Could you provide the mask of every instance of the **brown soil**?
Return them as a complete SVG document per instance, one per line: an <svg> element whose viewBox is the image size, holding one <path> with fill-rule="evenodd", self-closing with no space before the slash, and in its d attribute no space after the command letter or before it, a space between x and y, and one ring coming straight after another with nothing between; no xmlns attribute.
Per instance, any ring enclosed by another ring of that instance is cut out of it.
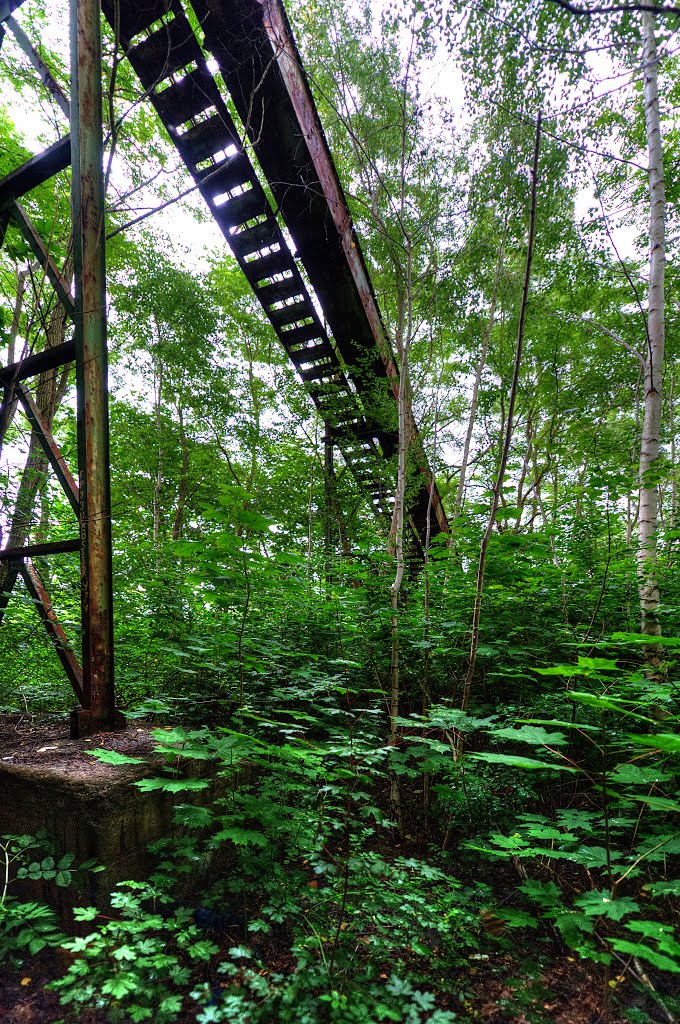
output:
<svg viewBox="0 0 680 1024"><path fill-rule="evenodd" d="M625 1024L625 1020L613 1005L613 989L594 967L569 956L558 958L534 978L522 977L522 968L509 956L491 957L485 967L474 974L468 985L473 991L472 1003L476 1018L492 1024L529 1024L538 1020L560 1024Z"/></svg>
<svg viewBox="0 0 680 1024"><path fill-rule="evenodd" d="M19 714L0 715L0 763L9 766L43 766L47 768L59 765L60 769L67 769L75 776L82 772L89 776L97 769L111 770L88 755L89 751L103 747L131 756L146 757L152 753L155 742L148 725L135 722L120 732L96 734L85 738L70 740L68 718L55 715L38 716ZM117 766L118 775L121 769Z"/></svg>

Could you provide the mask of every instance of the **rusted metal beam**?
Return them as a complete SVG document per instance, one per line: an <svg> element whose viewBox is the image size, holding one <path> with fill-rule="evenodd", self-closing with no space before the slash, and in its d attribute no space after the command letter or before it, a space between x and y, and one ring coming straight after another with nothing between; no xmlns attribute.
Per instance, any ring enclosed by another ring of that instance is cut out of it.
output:
<svg viewBox="0 0 680 1024"><path fill-rule="evenodd" d="M399 372L391 354L382 319L345 197L319 118L281 0L258 0L263 13L263 22L272 50L305 141L306 147L341 242L342 250L364 310L376 345L385 365L385 371L396 401L399 393ZM449 526L428 461L422 448L415 423L409 414L408 430L413 442L412 455L424 482L426 492L420 496L411 517L423 541L425 521L420 505L424 505L425 518L429 503L436 516L438 529L449 533Z"/></svg>
<svg viewBox="0 0 680 1024"><path fill-rule="evenodd" d="M75 346L73 340L53 347L14 363L0 369L0 384L2 388L2 399L0 403L0 453L2 448L18 394L17 386L19 382L25 379L75 361Z"/></svg>
<svg viewBox="0 0 680 1024"><path fill-rule="evenodd" d="M396 401L399 393L399 372L391 354L382 319L342 187L330 152L282 3L278 0L260 0L264 25L282 78L302 132L303 137L341 243L342 250L377 346L385 365L385 371ZM428 502L436 516L438 529L448 533L449 526L428 461L422 448L412 416L408 427L414 448L412 455L425 484L425 493L419 497L411 518L423 541L425 522L419 505L424 505L426 517Z"/></svg>
<svg viewBox="0 0 680 1024"><path fill-rule="evenodd" d="M15 383L65 365L75 361L75 343L72 339L59 345L45 349L22 360L0 368L0 384L9 386Z"/></svg>
<svg viewBox="0 0 680 1024"><path fill-rule="evenodd" d="M14 388L3 386L2 393L2 399L0 403L0 455L3 449L7 431L11 423L15 406Z"/></svg>
<svg viewBox="0 0 680 1024"><path fill-rule="evenodd" d="M81 549L81 580L83 647L83 711L77 718L79 731L88 732L111 729L118 725L115 707L113 647L113 615L107 340L105 273L105 228L104 205L102 116L101 13L99 0L71 0L71 84L72 206L74 226L75 327L78 418Z"/></svg>
<svg viewBox="0 0 680 1024"><path fill-rule="evenodd" d="M0 549L0 561L16 561L28 558L58 554L75 552L80 550L80 542L77 538L68 540L43 543L11 548Z"/></svg>
<svg viewBox="0 0 680 1024"><path fill-rule="evenodd" d="M14 36L19 46L27 57L43 83L66 117L70 117L69 102L61 87L31 43L26 34L18 23L12 16L8 15L5 20L8 27Z"/></svg>
<svg viewBox="0 0 680 1024"><path fill-rule="evenodd" d="M80 509L79 490L61 451L39 409L32 397L30 392L23 384L17 384L16 393L37 438L76 516L80 516Z"/></svg>
<svg viewBox="0 0 680 1024"><path fill-rule="evenodd" d="M50 640L79 701L83 699L83 675L81 667L54 610L49 596L36 568L29 562L20 564L19 571L31 599L35 605Z"/></svg>
<svg viewBox="0 0 680 1024"><path fill-rule="evenodd" d="M67 136L55 143L47 149L33 157L0 180L0 211L18 199L59 172L67 168L71 161L71 138Z"/></svg>
<svg viewBox="0 0 680 1024"><path fill-rule="evenodd" d="M17 201L11 208L11 218L20 230L47 276L69 317L73 319L75 314L73 300L70 294L69 285L54 262L49 252L27 213Z"/></svg>
<svg viewBox="0 0 680 1024"><path fill-rule="evenodd" d="M9 209L6 209L0 212L0 249L4 243L7 228L9 224L10 214Z"/></svg>
<svg viewBox="0 0 680 1024"><path fill-rule="evenodd" d="M19 562L15 561L8 566L4 584L0 593L0 624L2 624L6 610L8 604L19 573Z"/></svg>
<svg viewBox="0 0 680 1024"><path fill-rule="evenodd" d="M313 166L339 237L342 249L380 354L385 364L388 377L398 391L398 372L391 353L381 317L348 206L319 118L283 6L275 0L265 0L261 4L264 27L273 51L272 57L276 62L300 128L307 152Z"/></svg>
<svg viewBox="0 0 680 1024"><path fill-rule="evenodd" d="M0 0L0 23L4 22L25 0Z"/></svg>

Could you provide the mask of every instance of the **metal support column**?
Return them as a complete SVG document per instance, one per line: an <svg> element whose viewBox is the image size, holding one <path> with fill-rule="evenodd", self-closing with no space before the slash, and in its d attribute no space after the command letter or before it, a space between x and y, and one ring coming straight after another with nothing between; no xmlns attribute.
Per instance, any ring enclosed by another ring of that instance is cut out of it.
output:
<svg viewBox="0 0 680 1024"><path fill-rule="evenodd" d="M73 731L80 735L113 728L121 724L114 702L111 512L109 465L108 393L102 116L101 13L99 0L71 0L71 122L72 208L74 243L76 365L77 374L83 651L83 709L74 712Z"/></svg>

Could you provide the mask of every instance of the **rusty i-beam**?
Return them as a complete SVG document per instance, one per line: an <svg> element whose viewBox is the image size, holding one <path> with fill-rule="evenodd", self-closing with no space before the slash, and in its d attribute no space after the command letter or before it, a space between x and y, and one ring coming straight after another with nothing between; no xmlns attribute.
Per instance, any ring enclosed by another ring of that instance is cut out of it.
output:
<svg viewBox="0 0 680 1024"><path fill-rule="evenodd" d="M78 734L113 728L116 719L114 681L112 563L105 257L105 219L103 171L101 13L99 0L71 0L71 133L72 203L75 299L75 331L78 419L78 451L80 490L81 596L83 631L83 707L78 713Z"/></svg>
<svg viewBox="0 0 680 1024"><path fill-rule="evenodd" d="M80 704L70 720L73 737L122 727L123 718L115 709L113 628L111 517L109 462L102 108L101 13L99 0L70 0L71 44L71 101L70 105L37 54L27 53L45 87L58 98L62 112L70 118L71 134L0 181L0 221L5 231L10 219L25 238L74 326L74 339L0 369L3 399L0 411L0 447L14 406L19 402L78 519L80 539L0 549L0 562L8 564L3 593L0 597L0 620L3 616L12 587L20 577L38 611ZM74 295L18 199L70 163L72 167L71 207L74 273ZM77 389L78 485L23 380L69 363L75 358ZM80 552L82 655L81 664L68 640L32 559L70 551ZM30 51L30 44L11 14L21 4L13 0L0 1L0 23L6 22L24 51Z"/></svg>

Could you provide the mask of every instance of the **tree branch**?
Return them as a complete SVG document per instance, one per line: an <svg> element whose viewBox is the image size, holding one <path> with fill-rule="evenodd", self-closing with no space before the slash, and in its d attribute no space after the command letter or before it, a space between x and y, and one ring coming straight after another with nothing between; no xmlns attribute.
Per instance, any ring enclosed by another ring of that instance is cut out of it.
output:
<svg viewBox="0 0 680 1024"><path fill-rule="evenodd" d="M630 352L640 363L644 368L645 364L645 359L636 348L627 342L617 334L599 322L587 317L581 316L577 318L583 323L598 327L614 341Z"/></svg>
<svg viewBox="0 0 680 1024"><path fill-rule="evenodd" d="M655 14L663 14L680 15L680 7L662 7L652 4L639 3L627 4L617 4L593 7L588 9L575 6L567 0L547 0L575 15L589 17L596 15L621 12L649 12Z"/></svg>

